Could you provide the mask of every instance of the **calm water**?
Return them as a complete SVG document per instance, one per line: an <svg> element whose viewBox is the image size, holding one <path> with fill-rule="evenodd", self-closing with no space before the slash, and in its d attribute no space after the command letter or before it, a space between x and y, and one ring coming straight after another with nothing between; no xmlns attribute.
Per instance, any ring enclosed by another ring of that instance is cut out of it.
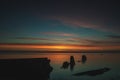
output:
<svg viewBox="0 0 120 80"><path fill-rule="evenodd" d="M0 55L0 58L39 58L46 57L50 59L51 61L51 63L50 63L53 68L53 70L50 75L50 80L120 80L120 54L112 53L110 54L106 53L102 54L98 53L94 54L88 53L90 54L84 53L43 53L45 54L37 53L24 54L20 53L22 54L16 54ZM106 67L107 67L111 69L110 71L106 72L103 74L95 76L89 76L85 75L81 76L73 76L72 74L76 73L81 72L92 70L103 68ZM70 56L74 56L75 61L75 65L72 70L71 68L70 70L70 65L69 67L65 69L61 68L62 65L64 61L70 62ZM81 60L81 58L83 54L85 54L87 58L86 62L82 63Z"/></svg>

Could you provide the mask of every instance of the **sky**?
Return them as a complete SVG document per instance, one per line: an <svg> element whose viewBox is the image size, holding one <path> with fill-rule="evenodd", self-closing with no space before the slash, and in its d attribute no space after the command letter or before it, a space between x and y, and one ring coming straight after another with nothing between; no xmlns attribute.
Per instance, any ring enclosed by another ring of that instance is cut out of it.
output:
<svg viewBox="0 0 120 80"><path fill-rule="evenodd" d="M0 50L56 50L107 50L120 50L120 8L119 1L117 0L0 0Z"/></svg>

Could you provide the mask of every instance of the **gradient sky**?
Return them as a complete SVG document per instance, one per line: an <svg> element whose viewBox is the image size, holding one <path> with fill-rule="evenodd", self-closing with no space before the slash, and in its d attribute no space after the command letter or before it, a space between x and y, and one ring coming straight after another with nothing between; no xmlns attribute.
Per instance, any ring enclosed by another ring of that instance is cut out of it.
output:
<svg viewBox="0 0 120 80"><path fill-rule="evenodd" d="M117 1L113 0L38 0L8 0L1 0L0 3L0 50L5 49L11 49L10 46L14 46L13 47L12 49L16 49L16 44L18 47L20 51L21 49L21 45L25 46L23 47L24 49L26 45L29 45L29 48L27 47L29 50L33 45L37 46L31 49L34 49L50 49L51 46L55 48L51 48L53 49L78 49L76 48L84 49L85 46L87 50L88 49L92 49L93 46L100 49L100 50L104 48L111 49L120 50L120 6L118 0ZM38 44L40 48L37 48ZM43 46L49 46L47 47L43 48L45 47ZM66 48L64 47L62 46L66 46Z"/></svg>

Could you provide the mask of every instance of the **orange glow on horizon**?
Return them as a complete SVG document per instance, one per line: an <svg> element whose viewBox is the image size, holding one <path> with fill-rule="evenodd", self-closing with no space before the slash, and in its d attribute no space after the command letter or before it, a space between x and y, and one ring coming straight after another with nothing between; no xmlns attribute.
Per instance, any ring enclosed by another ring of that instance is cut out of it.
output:
<svg viewBox="0 0 120 80"><path fill-rule="evenodd" d="M64 46L53 46L52 48L61 50L65 49L68 49L70 47Z"/></svg>
<svg viewBox="0 0 120 80"><path fill-rule="evenodd" d="M120 46L84 46L80 45L82 46L78 45L80 46L74 45L27 45L21 44L23 45L15 44L8 44L10 45L5 44L7 45L3 44L1 45L0 46L0 50L39 50L54 51L60 51L71 50L75 51L76 50L120 50Z"/></svg>

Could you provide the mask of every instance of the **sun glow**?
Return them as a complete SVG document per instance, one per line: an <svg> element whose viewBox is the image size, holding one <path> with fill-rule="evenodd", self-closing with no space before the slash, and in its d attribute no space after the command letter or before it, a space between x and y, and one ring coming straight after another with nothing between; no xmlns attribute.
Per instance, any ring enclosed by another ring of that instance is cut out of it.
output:
<svg viewBox="0 0 120 80"><path fill-rule="evenodd" d="M54 49L59 49L60 50L69 48L66 46L53 46Z"/></svg>
<svg viewBox="0 0 120 80"><path fill-rule="evenodd" d="M39 51L77 51L75 50L79 51L82 50L84 51L87 50L85 51L90 50L119 50L120 48L120 46L84 46L70 45L26 45L22 44L24 45L21 45L17 44L19 45L15 44L17 45L13 44L14 45L10 44L8 45L2 44L4 45L0 45L0 50L31 50L29 51L33 50L32 51L38 50L37 51L41 50Z"/></svg>

